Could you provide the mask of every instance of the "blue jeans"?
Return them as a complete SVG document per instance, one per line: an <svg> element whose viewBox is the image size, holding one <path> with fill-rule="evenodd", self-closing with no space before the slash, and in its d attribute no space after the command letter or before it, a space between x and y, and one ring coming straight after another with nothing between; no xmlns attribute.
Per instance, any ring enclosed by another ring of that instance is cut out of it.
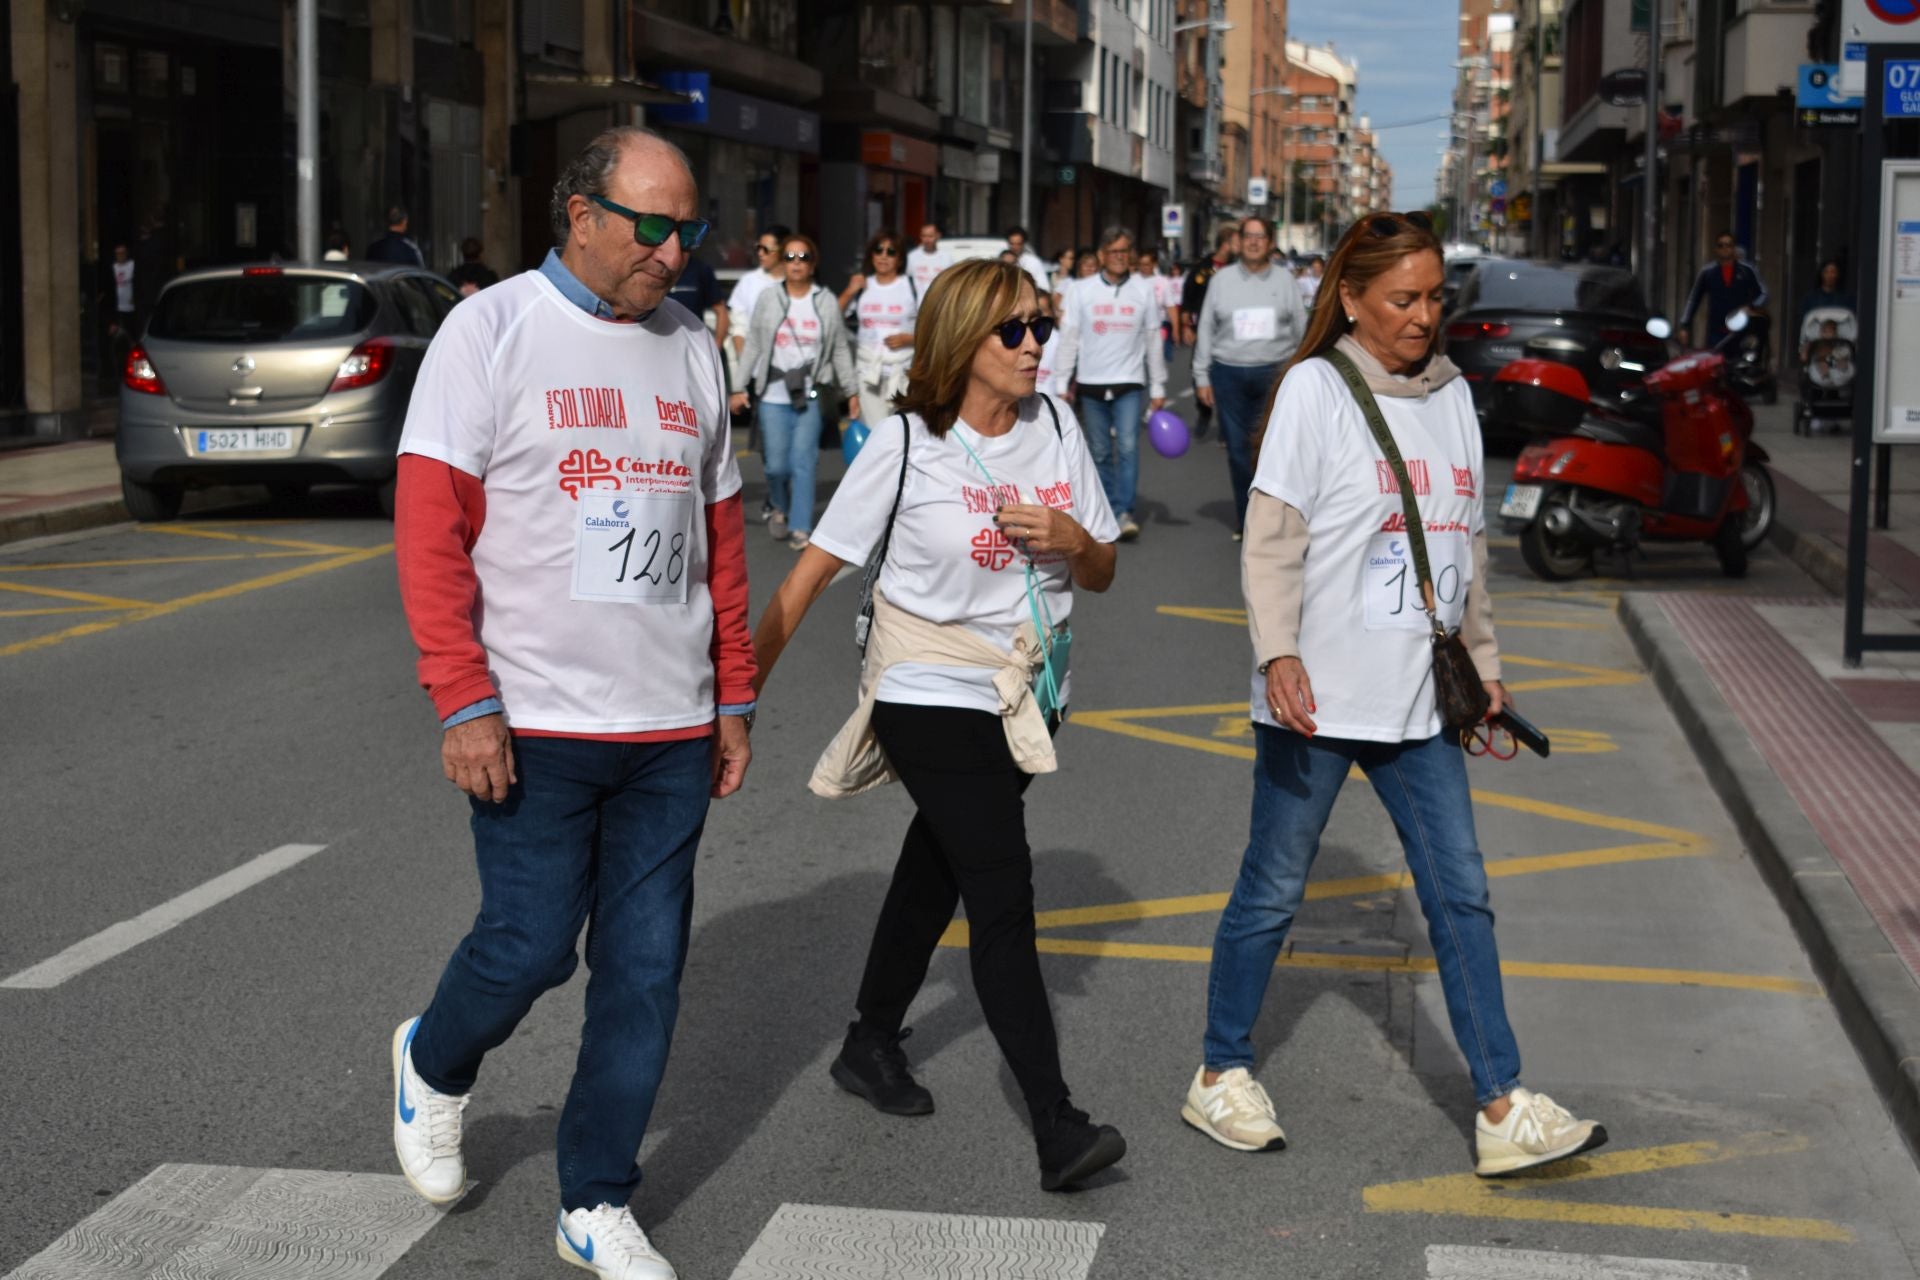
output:
<svg viewBox="0 0 1920 1280"><path fill-rule="evenodd" d="M1077 398L1076 408L1087 433L1090 453L1095 463L1110 506L1116 516L1131 514L1135 504L1139 467L1138 449L1145 399L1145 390L1134 390L1108 401L1084 392Z"/></svg>
<svg viewBox="0 0 1920 1280"><path fill-rule="evenodd" d="M1227 453L1230 476L1236 507L1236 529L1244 529L1253 473L1251 439L1263 424L1261 417L1269 391L1281 370L1282 365L1236 366L1215 363L1210 368L1210 378Z"/></svg>
<svg viewBox="0 0 1920 1280"><path fill-rule="evenodd" d="M820 399L811 399L798 406L760 401L759 410L766 475L771 503L787 519L793 532L810 533L812 527L817 465L822 427Z"/></svg>
<svg viewBox="0 0 1920 1280"><path fill-rule="evenodd" d="M506 1041L539 995L566 982L577 966L576 939L587 922L585 1015L574 1077L560 1118L556 1151L562 1209L626 1204L642 1178L636 1160L667 1060L689 935L695 857L709 803L712 742L622 743L559 738L515 737L518 780L503 803L471 802L482 906L471 930L452 955L412 1043L413 1065L429 1086L462 1095L472 1088L485 1053Z"/></svg>
<svg viewBox="0 0 1920 1280"><path fill-rule="evenodd" d="M1420 742L1378 743L1302 736L1256 723L1256 763L1250 839L1234 889L1217 926L1209 982L1205 1064L1211 1071L1254 1066L1251 1036L1278 954L1305 894L1307 878L1335 800L1353 764L1360 766L1396 825L1427 925L1453 1033L1469 1065L1477 1101L1483 1107L1518 1084L1520 1053L1506 1015L1487 881L1476 837L1463 751L1443 734Z"/></svg>

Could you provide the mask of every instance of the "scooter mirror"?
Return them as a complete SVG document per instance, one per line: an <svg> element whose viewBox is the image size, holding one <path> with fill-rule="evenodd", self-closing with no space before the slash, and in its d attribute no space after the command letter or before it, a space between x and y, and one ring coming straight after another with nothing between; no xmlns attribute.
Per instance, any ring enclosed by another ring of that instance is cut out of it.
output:
<svg viewBox="0 0 1920 1280"><path fill-rule="evenodd" d="M1672 325L1663 317L1656 316L1649 319L1645 325L1646 332L1654 338L1664 340L1670 338L1673 332Z"/></svg>
<svg viewBox="0 0 1920 1280"><path fill-rule="evenodd" d="M1726 326L1729 331L1737 333L1745 330L1749 324L1748 314L1743 309L1729 316Z"/></svg>

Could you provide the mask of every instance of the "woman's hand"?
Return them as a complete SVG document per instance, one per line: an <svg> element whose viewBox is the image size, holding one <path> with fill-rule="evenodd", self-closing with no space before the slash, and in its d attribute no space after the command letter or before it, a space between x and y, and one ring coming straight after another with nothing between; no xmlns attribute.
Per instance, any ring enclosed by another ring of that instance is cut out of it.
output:
<svg viewBox="0 0 1920 1280"><path fill-rule="evenodd" d="M1047 506L1032 504L1007 504L996 511L995 520L1002 533L1024 545L1029 552L1052 553L1070 556L1085 549L1091 538L1084 528L1070 515Z"/></svg>
<svg viewBox="0 0 1920 1280"><path fill-rule="evenodd" d="M914 339L911 333L901 333L887 336L884 340L884 345L889 349L895 350L912 346Z"/></svg>
<svg viewBox="0 0 1920 1280"><path fill-rule="evenodd" d="M1266 671L1266 692L1269 708L1284 727L1311 739L1317 731L1317 724L1311 714L1317 709L1309 677L1301 660L1296 657L1281 657L1270 662Z"/></svg>
<svg viewBox="0 0 1920 1280"><path fill-rule="evenodd" d="M1195 398L1200 404L1210 408L1214 407L1215 401L1213 389L1209 386L1195 386Z"/></svg>
<svg viewBox="0 0 1920 1280"><path fill-rule="evenodd" d="M1483 686L1491 702L1485 718L1490 721L1497 715L1513 706L1513 701L1502 681L1483 681Z"/></svg>
<svg viewBox="0 0 1920 1280"><path fill-rule="evenodd" d="M749 403L748 393L744 391L733 392L729 398L729 408L731 412L736 413L745 411Z"/></svg>
<svg viewBox="0 0 1920 1280"><path fill-rule="evenodd" d="M856 394L848 396L846 409L847 415L850 419L861 420L860 403L860 397Z"/></svg>

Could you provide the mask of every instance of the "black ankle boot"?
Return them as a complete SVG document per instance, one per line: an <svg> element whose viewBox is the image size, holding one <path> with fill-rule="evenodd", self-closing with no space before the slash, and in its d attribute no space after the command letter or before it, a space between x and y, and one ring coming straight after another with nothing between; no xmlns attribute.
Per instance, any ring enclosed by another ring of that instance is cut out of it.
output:
<svg viewBox="0 0 1920 1280"><path fill-rule="evenodd" d="M1035 1120L1035 1135L1043 1190L1054 1191L1073 1185L1118 1162L1126 1154L1126 1142L1113 1126L1093 1124L1088 1115L1063 1099L1046 1115Z"/></svg>
<svg viewBox="0 0 1920 1280"><path fill-rule="evenodd" d="M850 1024L841 1052L829 1070L833 1078L842 1088L863 1098L881 1112L896 1115L924 1115L934 1112L933 1095L912 1078L901 1044L911 1033L911 1027L892 1035L867 1029L856 1022Z"/></svg>

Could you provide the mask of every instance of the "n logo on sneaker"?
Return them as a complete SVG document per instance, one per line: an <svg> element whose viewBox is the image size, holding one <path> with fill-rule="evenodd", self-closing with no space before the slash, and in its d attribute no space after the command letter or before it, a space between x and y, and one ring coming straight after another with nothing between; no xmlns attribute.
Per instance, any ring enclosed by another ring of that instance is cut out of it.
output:
<svg viewBox="0 0 1920 1280"><path fill-rule="evenodd" d="M591 1262L594 1256L594 1247L592 1236L588 1236L584 1247L574 1242L569 1232L563 1215L559 1223L560 1234L565 1241L584 1262Z"/></svg>
<svg viewBox="0 0 1920 1280"><path fill-rule="evenodd" d="M417 1018L409 1029L402 1047L398 1074L398 1113L402 1124L411 1124L416 1113L416 1109L408 1104L405 1088L405 1082L410 1056L410 1047L420 1021Z"/></svg>

